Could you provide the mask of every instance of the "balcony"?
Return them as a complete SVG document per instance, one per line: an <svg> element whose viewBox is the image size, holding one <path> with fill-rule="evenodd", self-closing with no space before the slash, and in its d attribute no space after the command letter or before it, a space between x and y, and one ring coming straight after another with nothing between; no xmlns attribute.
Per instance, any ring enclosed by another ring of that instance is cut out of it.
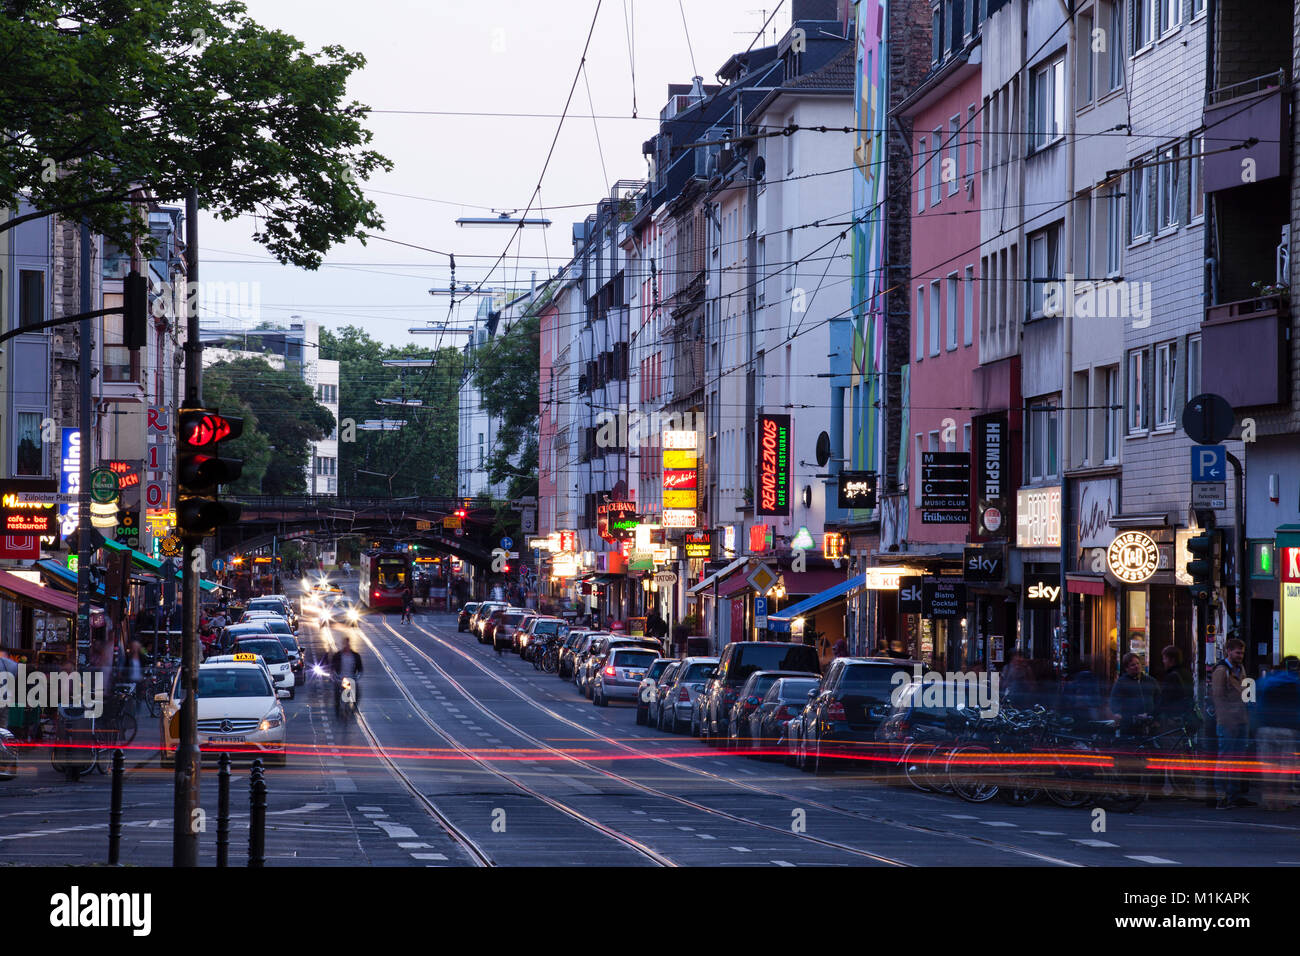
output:
<svg viewBox="0 0 1300 956"><path fill-rule="evenodd" d="M1202 391L1221 395L1235 408L1275 405L1289 401L1287 368L1288 350L1287 334L1290 324L1289 304L1285 297L1273 295L1220 304L1208 308L1202 328L1202 354L1206 357L1201 372Z"/></svg>
<svg viewBox="0 0 1300 956"><path fill-rule="evenodd" d="M1204 191L1212 193L1288 175L1289 167L1290 118L1288 99L1285 95L1285 73L1280 71L1214 90L1210 95L1203 117L1205 126ZM1257 141L1242 150L1230 148L1252 140Z"/></svg>

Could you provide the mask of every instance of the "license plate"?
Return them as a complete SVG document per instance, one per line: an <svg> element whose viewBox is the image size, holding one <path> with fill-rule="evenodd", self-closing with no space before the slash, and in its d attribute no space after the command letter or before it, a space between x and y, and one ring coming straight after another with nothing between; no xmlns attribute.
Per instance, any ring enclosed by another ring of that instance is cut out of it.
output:
<svg viewBox="0 0 1300 956"><path fill-rule="evenodd" d="M627 672L627 679L639 680L644 677L644 672L633 672Z"/></svg>
<svg viewBox="0 0 1300 956"><path fill-rule="evenodd" d="M229 743L246 743L246 736L224 736L216 737L210 736L206 739L209 744Z"/></svg>

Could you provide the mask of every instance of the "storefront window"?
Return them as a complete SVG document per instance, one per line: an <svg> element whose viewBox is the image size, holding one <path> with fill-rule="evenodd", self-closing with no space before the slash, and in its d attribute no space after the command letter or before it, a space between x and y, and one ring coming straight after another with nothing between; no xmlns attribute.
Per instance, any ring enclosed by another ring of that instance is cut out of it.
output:
<svg viewBox="0 0 1300 956"><path fill-rule="evenodd" d="M1128 590L1127 595L1127 639L1128 651L1137 654L1143 658L1146 667L1148 656L1147 622L1148 598L1146 590Z"/></svg>

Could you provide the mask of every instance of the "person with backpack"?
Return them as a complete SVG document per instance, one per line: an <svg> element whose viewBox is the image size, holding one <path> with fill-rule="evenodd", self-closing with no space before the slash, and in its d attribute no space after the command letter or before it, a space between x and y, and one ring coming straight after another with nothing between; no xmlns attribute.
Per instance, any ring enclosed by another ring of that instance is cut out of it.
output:
<svg viewBox="0 0 1300 956"><path fill-rule="evenodd" d="M1163 729L1167 730L1188 725L1199 730L1199 719L1196 714L1194 698L1194 679L1189 668L1184 662L1181 650L1173 645L1167 645L1160 654L1165 671L1160 680L1155 714Z"/></svg>
<svg viewBox="0 0 1300 956"><path fill-rule="evenodd" d="M1272 672L1258 682L1255 712L1258 756L1266 771L1262 784L1262 797L1264 808L1272 810L1287 809L1292 803L1290 789L1296 780L1297 766L1297 740L1300 735L1300 658L1288 656L1283 663L1282 669Z"/></svg>
<svg viewBox="0 0 1300 956"><path fill-rule="evenodd" d="M1226 658L1217 664L1212 673L1210 698L1215 711L1218 754L1215 783L1217 798L1216 809L1224 810L1236 807L1251 807L1257 805L1244 796L1244 789L1240 777L1234 774L1233 762L1243 758L1249 745L1250 733L1249 716L1243 693L1243 681L1246 675L1243 663L1245 648L1244 642L1237 638L1231 638L1224 644Z"/></svg>

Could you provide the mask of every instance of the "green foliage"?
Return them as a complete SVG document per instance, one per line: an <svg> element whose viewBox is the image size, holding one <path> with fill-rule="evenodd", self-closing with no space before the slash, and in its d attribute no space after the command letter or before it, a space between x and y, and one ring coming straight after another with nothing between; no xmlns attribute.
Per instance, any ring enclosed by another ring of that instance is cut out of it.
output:
<svg viewBox="0 0 1300 956"><path fill-rule="evenodd" d="M0 0L0 63L4 63L0 97L0 207L15 209L23 196L38 210L75 210L122 248L129 248L134 232L144 233L140 209L122 202L137 186L166 201L183 198L191 187L198 189L201 205L223 220L257 215L256 239L281 261L315 269L330 246L382 227L382 219L360 185L376 171L391 169L390 161L367 147L373 136L363 125L369 108L347 98L348 78L365 64L364 58L333 44L311 55L294 36L262 27L248 17L242 3L222 0Z"/></svg>
<svg viewBox="0 0 1300 956"><path fill-rule="evenodd" d="M323 359L337 359L340 364L340 492L364 496L455 496L457 484L458 402L464 355L455 347L443 347L432 355L436 363L429 369L385 368L384 360L432 357L428 348L412 345L397 347L383 345L356 326L347 326L335 332L324 328L320 333L320 354ZM399 431L371 432L347 427L349 419L355 426L367 420L385 418L409 423ZM421 400L422 406L378 405L380 399Z"/></svg>
<svg viewBox="0 0 1300 956"><path fill-rule="evenodd" d="M310 462L310 443L324 438L334 430L335 422L332 413L316 401L311 388L295 372L277 370L260 357L222 362L204 370L205 399L225 410L225 405L218 405L219 397L241 401L251 414L253 424L246 417L243 437L229 444L230 454L243 457L242 445L254 431L266 441L266 462L254 479L246 460L244 474L236 485L236 491L273 495L302 494L307 488L306 470Z"/></svg>
<svg viewBox="0 0 1300 956"><path fill-rule="evenodd" d="M511 498L536 494L538 461L540 321L537 313L546 300L542 300L511 327L475 351L474 383L481 392L484 410L500 422L495 444L488 462L490 479L493 484L508 481L508 493Z"/></svg>

